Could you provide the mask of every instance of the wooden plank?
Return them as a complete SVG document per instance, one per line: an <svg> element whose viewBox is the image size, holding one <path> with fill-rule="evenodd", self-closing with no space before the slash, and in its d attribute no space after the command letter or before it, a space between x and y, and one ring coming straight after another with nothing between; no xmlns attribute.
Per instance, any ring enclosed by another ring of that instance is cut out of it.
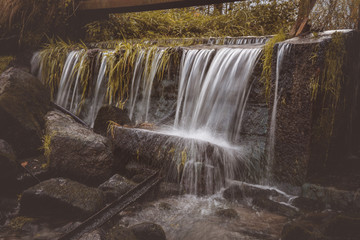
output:
<svg viewBox="0 0 360 240"><path fill-rule="evenodd" d="M84 0L80 2L79 10L84 10L105 9L113 8L134 7L139 6L150 5L168 3L178 2L182 2L184 0L130 0L132 1L126 0Z"/></svg>
<svg viewBox="0 0 360 240"><path fill-rule="evenodd" d="M177 8L195 6L201 5L216 4L228 2L235 2L235 0L81 0L79 6L79 10L83 12L102 12L106 13L127 12L146 11L151 10L157 10L173 8Z"/></svg>

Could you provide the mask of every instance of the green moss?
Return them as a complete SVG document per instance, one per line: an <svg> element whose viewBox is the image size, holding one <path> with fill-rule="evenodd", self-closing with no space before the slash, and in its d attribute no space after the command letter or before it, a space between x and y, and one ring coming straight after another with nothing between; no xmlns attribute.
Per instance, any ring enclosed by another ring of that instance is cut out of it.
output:
<svg viewBox="0 0 360 240"><path fill-rule="evenodd" d="M21 230L26 223L29 223L34 221L36 219L22 216L17 216L19 217L16 217L12 219L11 220L9 224L10 227L15 230Z"/></svg>
<svg viewBox="0 0 360 240"><path fill-rule="evenodd" d="M274 47L276 43L286 40L286 36L282 30L280 33L276 35L271 39L267 42L264 48L264 52L262 60L263 62L263 68L261 78L264 84L265 94L267 103L270 99L271 87L271 82L272 66L272 62Z"/></svg>
<svg viewBox="0 0 360 240"><path fill-rule="evenodd" d="M43 144L40 149L43 150L44 154L45 157L47 162L43 164L42 163L42 168L44 169L49 167L50 163L51 147L51 141L52 137L57 133L55 132L50 133L52 134L45 135L43 136L42 141Z"/></svg>
<svg viewBox="0 0 360 240"><path fill-rule="evenodd" d="M333 134L336 114L339 109L342 100L341 98L342 88L344 84L344 78L343 67L346 53L345 46L345 40L343 34L336 32L332 35L332 39L328 45L326 50L323 70L318 69L310 80L311 98L312 101L317 101L320 107L320 112L316 119L315 125L313 129L313 135L318 144L325 150L324 165L326 165L330 147L330 141Z"/></svg>
<svg viewBox="0 0 360 240"><path fill-rule="evenodd" d="M86 48L85 44L75 44L70 42L66 42L60 39L54 40L56 39L50 39L48 44L45 45L43 49L40 53L42 70L41 75L44 84L49 88L51 94L51 98L53 101L55 92L57 92L58 86L60 82L61 76L67 56L69 51L77 49Z"/></svg>
<svg viewBox="0 0 360 240"><path fill-rule="evenodd" d="M323 71L319 75L315 75L311 80L312 90L312 100L316 100L320 91L322 98L322 110L320 120L321 128L327 129L323 132L327 132L329 136L332 136L336 112L340 101L342 86L344 82L344 78L343 67L346 51L345 50L345 41L343 36L340 32L336 32L332 35L332 39L327 48L325 55L325 59Z"/></svg>
<svg viewBox="0 0 360 240"><path fill-rule="evenodd" d="M7 69L9 65L14 59L14 57L12 56L0 56L0 74Z"/></svg>

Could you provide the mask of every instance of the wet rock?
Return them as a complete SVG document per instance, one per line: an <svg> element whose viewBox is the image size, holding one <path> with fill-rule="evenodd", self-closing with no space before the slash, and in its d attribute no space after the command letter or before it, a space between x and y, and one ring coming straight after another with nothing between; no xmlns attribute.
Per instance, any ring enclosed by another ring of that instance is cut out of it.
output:
<svg viewBox="0 0 360 240"><path fill-rule="evenodd" d="M149 176L154 173L154 171L150 169L145 165L135 161L132 161L127 164L126 164L125 168L125 172L126 176L130 178L136 175L146 174Z"/></svg>
<svg viewBox="0 0 360 240"><path fill-rule="evenodd" d="M260 198L268 198L271 196L279 196L278 192L272 189L268 189L255 186L256 185L251 185L244 183L235 183L231 185L223 192L223 196L225 199L232 200L236 200L240 201L245 197L262 199Z"/></svg>
<svg viewBox="0 0 360 240"><path fill-rule="evenodd" d="M303 197L315 200L323 205L332 209L343 210L349 210L360 211L360 197L358 191L352 191L340 190L333 187L324 187L319 185L306 183L302 187L302 197Z"/></svg>
<svg viewBox="0 0 360 240"><path fill-rule="evenodd" d="M41 139L44 126L44 116L50 109L50 97L48 92L39 80L30 74L15 68L11 68L0 75L0 138L8 142L14 149L18 157L25 157L32 156L37 154L42 143Z"/></svg>
<svg viewBox="0 0 360 240"><path fill-rule="evenodd" d="M360 219L358 215L358 217L354 217L341 215L338 215L331 219L325 228L325 232L324 233L325 235L339 238L349 239L353 238L354 239L359 239L360 237Z"/></svg>
<svg viewBox="0 0 360 240"><path fill-rule="evenodd" d="M106 136L107 134L107 130L109 122L110 121L116 122L117 124L122 125L132 125L132 123L128 116L128 112L119 108L113 106L107 105L103 105L100 109L95 120L94 127L94 131L99 134Z"/></svg>
<svg viewBox="0 0 360 240"><path fill-rule="evenodd" d="M311 213L303 216L285 225L282 231L281 235L283 240L309 239L321 240L319 239L334 240L343 239L354 240L360 238L360 220L359 216L355 216L345 215L343 213L329 212L324 212L320 213Z"/></svg>
<svg viewBox="0 0 360 240"><path fill-rule="evenodd" d="M83 182L96 183L103 182L111 176L113 163L112 146L110 140L77 123L69 116L53 110L46 115L46 135L49 139L50 155L50 168L62 176L68 177Z"/></svg>
<svg viewBox="0 0 360 240"><path fill-rule="evenodd" d="M252 203L256 206L281 215L284 216L293 218L299 215L299 212L293 207L289 205L286 205L282 203L276 202L270 199L264 198L255 198Z"/></svg>
<svg viewBox="0 0 360 240"><path fill-rule="evenodd" d="M225 189L223 193L223 197L228 200L232 200L241 201L244 197L243 192L240 186L234 184Z"/></svg>
<svg viewBox="0 0 360 240"><path fill-rule="evenodd" d="M132 177L131 180L136 183L140 183L147 179L150 175L146 173L141 173L143 174L138 174Z"/></svg>
<svg viewBox="0 0 360 240"><path fill-rule="evenodd" d="M9 181L7 180L14 181L16 178L16 176L19 171L17 162L16 161L16 157L11 146L5 141L1 139L0 140L0 189L2 185L3 187L3 181ZM7 185L10 182L6 182Z"/></svg>
<svg viewBox="0 0 360 240"><path fill-rule="evenodd" d="M114 227L110 229L106 235L105 239L108 240L120 240L118 239L125 240L139 240L135 235L132 230L122 226L114 226Z"/></svg>
<svg viewBox="0 0 360 240"><path fill-rule="evenodd" d="M138 240L166 240L166 236L164 231L161 226L154 223L146 222L144 223L142 223L131 226L130 228L133 232L137 239Z"/></svg>
<svg viewBox="0 0 360 240"><path fill-rule="evenodd" d="M102 191L98 189L89 187L71 180L62 178L58 178L45 181L28 189L23 192L20 202L20 212L26 215L35 216L43 216L72 217L76 217L83 218L92 214L99 210L104 204L104 197Z"/></svg>
<svg viewBox="0 0 360 240"><path fill-rule="evenodd" d="M268 129L268 118L269 112L268 108L266 104L248 104L244 113L244 118L241 130L242 134L251 135L265 136L267 133Z"/></svg>
<svg viewBox="0 0 360 240"><path fill-rule="evenodd" d="M219 209L221 210L217 210L215 213L217 216L231 219L239 218L239 217L237 213L234 209Z"/></svg>
<svg viewBox="0 0 360 240"><path fill-rule="evenodd" d="M107 203L108 202L110 202L114 200L124 194L131 189L137 185L133 182L124 177L123 177L118 174L117 174L113 176L109 179L109 180L100 185L99 188L101 190L105 193Z"/></svg>
<svg viewBox="0 0 360 240"><path fill-rule="evenodd" d="M299 224L296 224L292 223L290 224L286 224L283 229L281 235L282 235L281 239L284 240L314 240L318 238L314 238L313 234L310 230L303 226Z"/></svg>
<svg viewBox="0 0 360 240"><path fill-rule="evenodd" d="M309 211L323 210L325 208L325 204L322 203L322 202L312 199L302 197L298 197L293 200L292 205L302 210Z"/></svg>
<svg viewBox="0 0 360 240"><path fill-rule="evenodd" d="M172 196L176 196L180 194L180 188L179 184L175 183L165 182L161 182L159 185L159 187L157 195L160 198L164 198Z"/></svg>
<svg viewBox="0 0 360 240"><path fill-rule="evenodd" d="M159 205L159 209L167 210L171 210L172 207L171 204L170 204L166 202L161 202Z"/></svg>
<svg viewBox="0 0 360 240"><path fill-rule="evenodd" d="M104 239L103 234L98 230L96 230L89 233L85 233L84 236L83 234L79 240L100 240Z"/></svg>

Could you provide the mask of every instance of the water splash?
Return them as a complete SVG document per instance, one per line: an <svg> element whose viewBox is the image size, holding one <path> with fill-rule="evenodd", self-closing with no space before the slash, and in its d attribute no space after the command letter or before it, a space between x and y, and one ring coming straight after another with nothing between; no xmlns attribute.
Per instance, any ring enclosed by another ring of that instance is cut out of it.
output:
<svg viewBox="0 0 360 240"><path fill-rule="evenodd" d="M181 184L186 193L199 194L211 194L218 191L225 186L226 180L238 178L247 179L253 178L257 173L249 157L249 152L246 146L239 145L240 137L241 124L246 104L251 87L250 78L262 50L258 48L240 49L224 48L217 51L206 49L191 49L184 52L180 69L180 79L174 128L165 132L170 135L180 136L182 140L176 144L186 151L186 159L176 160L182 164Z"/></svg>

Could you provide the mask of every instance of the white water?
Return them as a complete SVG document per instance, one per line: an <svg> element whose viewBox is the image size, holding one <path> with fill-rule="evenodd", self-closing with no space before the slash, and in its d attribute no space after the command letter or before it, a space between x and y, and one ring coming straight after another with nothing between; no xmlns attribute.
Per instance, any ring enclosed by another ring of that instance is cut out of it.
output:
<svg viewBox="0 0 360 240"><path fill-rule="evenodd" d="M178 136L183 139L177 145L184 153L180 159L173 159L182 165L182 170L178 165L181 176L180 180L185 192L196 194L211 194L221 189L229 179L257 179L259 173L257 168L257 164L251 161L249 156L255 149L242 144L241 130L244 113L251 87L251 77L262 50L262 45L249 48L194 49L184 49L180 67L180 72L176 111L173 127L160 130L164 134ZM97 74L94 78L90 99L81 100L82 90L78 69L84 64L86 55L82 50L69 53L63 70L56 101L60 105L79 115L80 111L83 119L93 126L96 115L102 104L106 102L108 58L114 52L104 52L99 55L97 64L98 68ZM136 121L149 121L153 85L158 71L161 66L161 59L165 50L154 47L139 52L134 62L134 68L129 95L128 106L130 118ZM278 88L279 74L284 55L287 51L289 44L280 44L278 54L274 104L271 119L268 156L268 179L271 172L275 139L276 115L276 109L278 101ZM39 58L34 55L34 62L40 62Z"/></svg>
<svg viewBox="0 0 360 240"><path fill-rule="evenodd" d="M181 159L183 166L181 178L181 184L185 192L195 194L211 194L218 191L225 186L227 179L244 178L248 174L255 173L252 163L248 157L249 151L246 146L234 144L240 142L240 133L242 120L249 93L251 88L250 79L257 61L262 50L261 48L240 49L228 48L223 48L217 51L206 49L193 49L185 51L182 58L180 69L180 78L174 129L163 130L166 134L182 137L182 141L176 144L186 151L186 159Z"/></svg>
<svg viewBox="0 0 360 240"><path fill-rule="evenodd" d="M242 120L250 88L249 81L259 56L262 50L261 48L241 49L222 48L216 52L210 64L210 54L214 54L213 50L190 50L184 54L181 67L176 116L175 123L175 128L188 132L192 132L201 129L221 138L231 142L236 142L240 134Z"/></svg>
<svg viewBox="0 0 360 240"><path fill-rule="evenodd" d="M89 117L85 120L91 124L91 127L94 127L94 123L98 112L103 104L106 92L106 83L108 79L107 79L106 75L107 65L107 61L109 52L106 52L101 55L101 63L98 75L97 77L95 89L94 96L91 103L89 112L88 116Z"/></svg>
<svg viewBox="0 0 360 240"><path fill-rule="evenodd" d="M280 72L282 69L282 65L284 58L286 55L290 50L291 45L288 43L284 42L279 44L277 54L276 72L275 87L273 105L269 134L269 138L267 148L268 155L267 158L267 175L265 179L264 180L267 184L272 181L272 171L274 159L275 149L275 144L276 138L275 134L276 128L276 119L277 109L279 98L279 84Z"/></svg>

